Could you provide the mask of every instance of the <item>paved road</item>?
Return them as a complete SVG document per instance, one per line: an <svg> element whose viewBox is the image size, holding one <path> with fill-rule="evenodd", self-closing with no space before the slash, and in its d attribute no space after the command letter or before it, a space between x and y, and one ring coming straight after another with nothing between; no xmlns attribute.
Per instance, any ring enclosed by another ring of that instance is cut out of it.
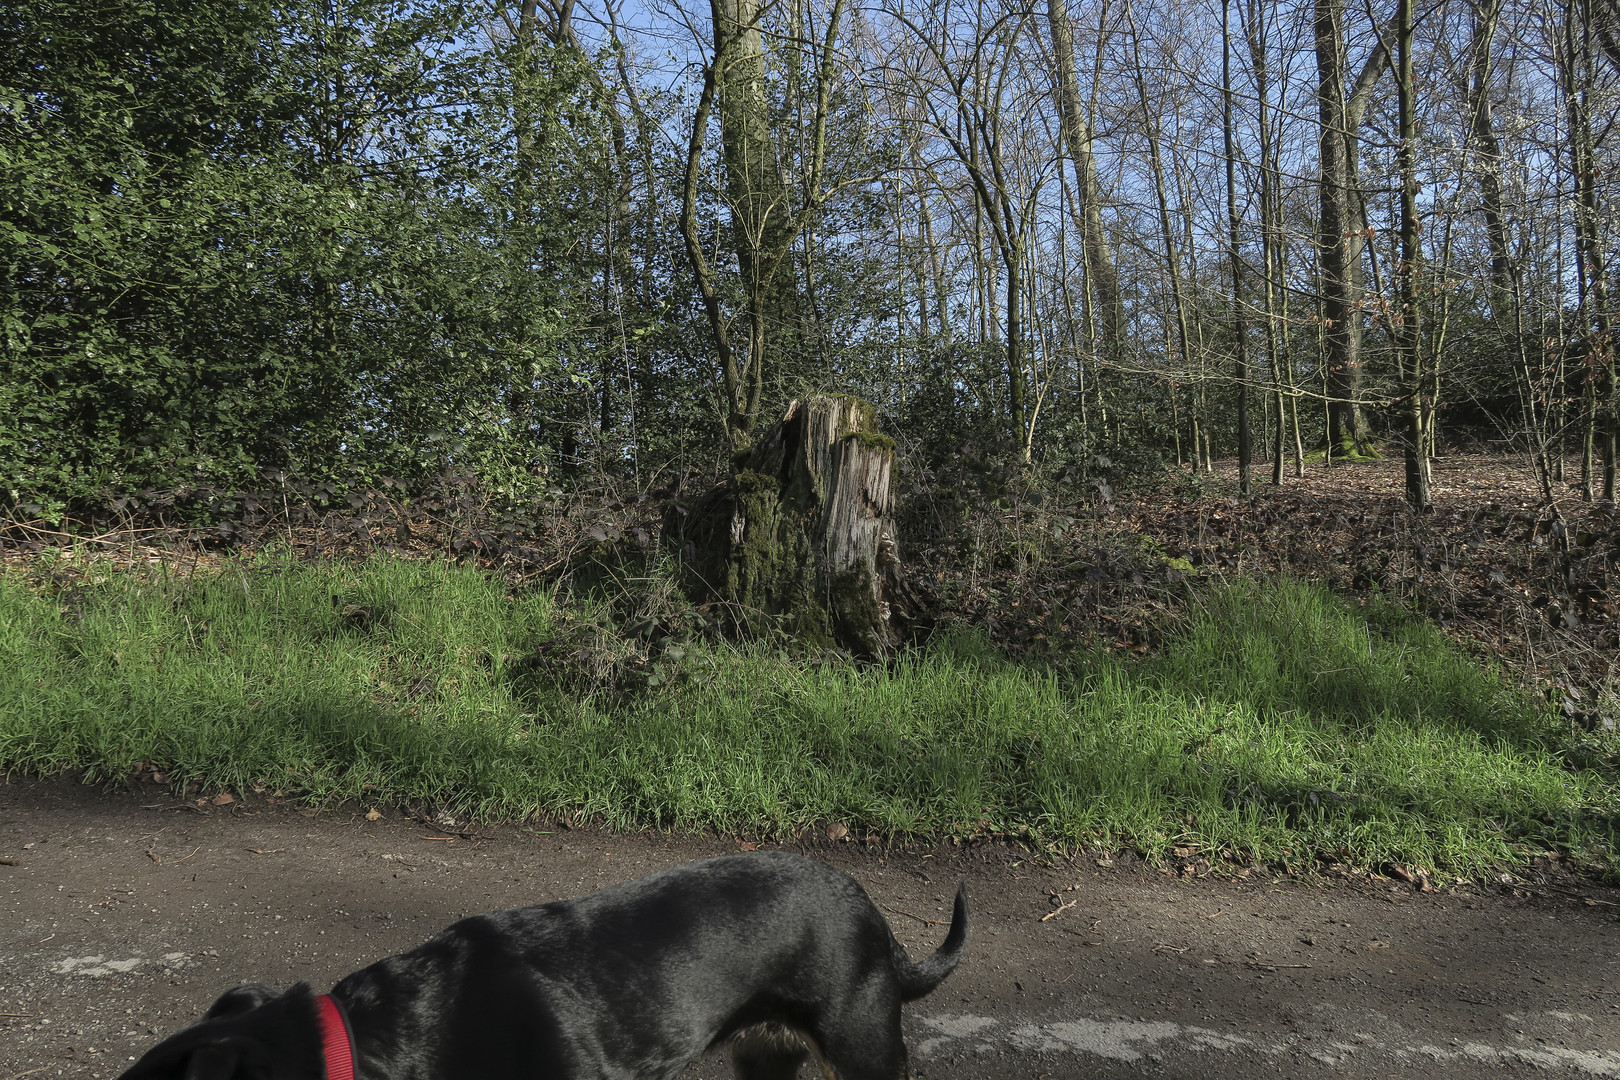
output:
<svg viewBox="0 0 1620 1080"><path fill-rule="evenodd" d="M1545 895L1414 894L1407 885L1309 886L1266 880L1180 882L1130 865L1045 863L1008 848L886 854L846 843L811 851L860 878L915 956L937 945L956 880L966 877L976 922L966 961L937 994L908 1009L907 1033L919 1080L1036 1078L1328 1076L1501 1077L1535 1070L1550 1076L1620 1076L1620 894L1578 888L1597 903ZM102 794L73 784L14 781L0 788L0 860L0 924L0 1077L111 1077L160 1036L195 1019L221 990L241 981L328 986L347 971L415 944L463 914L571 896L682 861L737 850L722 839L617 836L585 830L503 829L472 841L391 814L378 821L242 804L203 813L156 793ZM718 1080L730 1071L719 1058L689 1069L690 1080Z"/></svg>

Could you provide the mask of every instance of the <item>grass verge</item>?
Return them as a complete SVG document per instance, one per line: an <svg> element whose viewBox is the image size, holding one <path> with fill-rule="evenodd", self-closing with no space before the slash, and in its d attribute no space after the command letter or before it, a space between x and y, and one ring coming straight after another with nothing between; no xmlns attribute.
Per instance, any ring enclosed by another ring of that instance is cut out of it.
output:
<svg viewBox="0 0 1620 1080"><path fill-rule="evenodd" d="M883 669L807 663L759 650L709 649L701 678L674 678L626 699L571 695L532 660L556 631L556 612L544 591L514 592L496 578L443 562L302 563L268 557L192 578L115 571L76 576L71 587L0 577L0 768L42 773L81 768L93 779L117 780L144 761L210 789L277 788L318 801L349 799L442 806L490 819L581 814L617 827L711 829L777 837L823 821L898 836L1013 834L1045 842L1313 866L1320 860L1372 865L1393 862L1473 875L1555 849L1602 873L1612 865L1619 794L1611 756L1588 752L1576 770L1561 749L1568 737L1546 708L1450 647L1436 631L1389 608L1355 609L1323 590L1294 582L1239 582L1209 591L1161 656L1140 662L1085 655L1043 670L1009 662L974 635L948 635Z"/></svg>

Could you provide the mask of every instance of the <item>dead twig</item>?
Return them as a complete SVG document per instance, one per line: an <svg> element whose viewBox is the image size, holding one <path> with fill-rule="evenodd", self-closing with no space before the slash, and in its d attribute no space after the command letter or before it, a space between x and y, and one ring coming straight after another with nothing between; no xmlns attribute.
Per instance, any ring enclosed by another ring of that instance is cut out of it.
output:
<svg viewBox="0 0 1620 1080"><path fill-rule="evenodd" d="M1038 921L1045 922L1052 920L1067 910L1076 906L1079 900L1072 900L1063 904L1054 910L1042 916Z"/></svg>
<svg viewBox="0 0 1620 1080"><path fill-rule="evenodd" d="M886 908L884 909L894 914L902 915L915 920L928 926L948 925L944 921L928 919L905 910L894 908Z"/></svg>
<svg viewBox="0 0 1620 1080"><path fill-rule="evenodd" d="M1549 884L1541 884L1534 886L1522 885L1518 886L1528 892L1536 893L1542 890L1550 890L1560 895L1580 900L1589 905L1620 907L1620 903L1598 899L1572 888ZM1541 891L1541 895L1547 895Z"/></svg>

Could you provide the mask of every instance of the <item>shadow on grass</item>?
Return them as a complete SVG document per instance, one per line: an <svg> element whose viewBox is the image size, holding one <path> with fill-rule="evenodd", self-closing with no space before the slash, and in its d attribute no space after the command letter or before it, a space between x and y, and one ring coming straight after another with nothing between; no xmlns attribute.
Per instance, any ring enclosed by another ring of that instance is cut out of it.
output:
<svg viewBox="0 0 1620 1080"><path fill-rule="evenodd" d="M1499 671L1482 665L1454 648L1437 629L1390 604L1375 602L1359 610L1324 589L1287 580L1241 582L1220 586L1201 599L1187 628L1163 655L1147 665L1166 687L1200 687L1213 697L1245 702L1255 709L1292 711L1351 727L1403 721L1420 726L1439 725L1469 730L1524 746L1544 747L1550 730L1545 709L1507 684Z"/></svg>

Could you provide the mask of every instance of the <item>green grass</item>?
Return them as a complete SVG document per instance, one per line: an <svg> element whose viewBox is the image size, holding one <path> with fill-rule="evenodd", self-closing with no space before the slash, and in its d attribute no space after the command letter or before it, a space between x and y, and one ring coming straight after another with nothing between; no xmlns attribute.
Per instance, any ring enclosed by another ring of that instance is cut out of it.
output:
<svg viewBox="0 0 1620 1080"><path fill-rule="evenodd" d="M213 789L279 788L314 799L443 804L487 819L582 814L619 827L714 829L770 836L833 820L895 836L1028 834L1041 841L1167 854L1175 847L1309 867L1319 858L1370 865L1393 861L1471 874L1557 848L1600 870L1611 862L1619 797L1611 768L1571 769L1557 751L1567 736L1544 707L1450 647L1435 630L1386 607L1360 611L1320 589L1292 582L1239 583L1209 591L1161 657L1139 662L1085 655L1042 670L1006 660L974 635L952 635L883 669L798 662L762 650L714 649L700 675L625 698L572 698L530 661L558 622L550 598L441 561L306 565L269 558L186 579L119 572L65 589L0 577L0 768L46 773L73 768L112 781L147 761Z"/></svg>

